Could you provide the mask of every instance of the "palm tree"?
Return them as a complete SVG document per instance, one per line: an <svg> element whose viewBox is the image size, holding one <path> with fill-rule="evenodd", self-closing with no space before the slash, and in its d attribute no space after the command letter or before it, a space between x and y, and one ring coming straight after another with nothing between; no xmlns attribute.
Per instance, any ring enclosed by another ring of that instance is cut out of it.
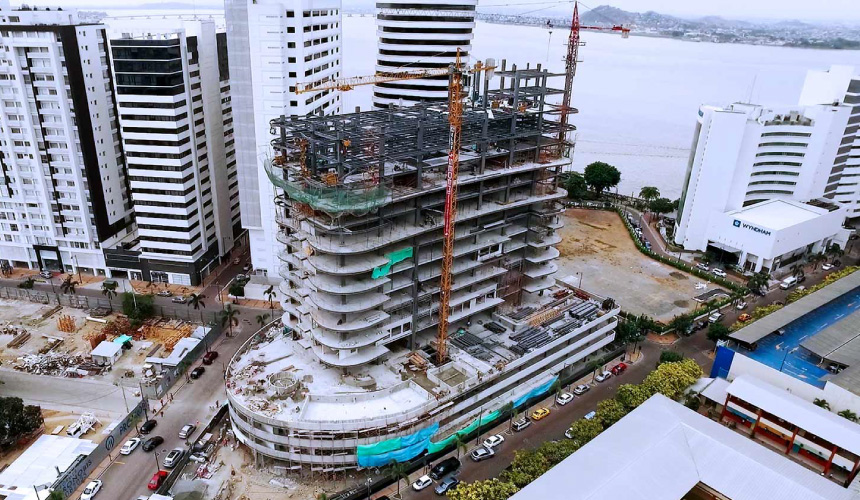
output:
<svg viewBox="0 0 860 500"><path fill-rule="evenodd" d="M110 282L110 283L106 281L102 283L101 291L102 289L102 294L106 296L109 302L110 312L113 312L111 299L117 296L116 287L117 289L117 282Z"/></svg>
<svg viewBox="0 0 860 500"><path fill-rule="evenodd" d="M823 408L829 411L831 408L828 401L824 399L816 398L815 398L813 402L816 406Z"/></svg>
<svg viewBox="0 0 860 500"><path fill-rule="evenodd" d="M233 327L238 325L239 322L238 317L240 313L239 310L233 308L231 304L227 304L224 309L221 313L221 326L229 326L229 336L232 337L233 335Z"/></svg>
<svg viewBox="0 0 860 500"><path fill-rule="evenodd" d="M757 295L761 295L763 288L767 287L769 280L769 275L765 273L760 272L751 276L748 280L746 286L749 290L757 294Z"/></svg>
<svg viewBox="0 0 860 500"><path fill-rule="evenodd" d="M388 474L391 479L396 481L398 491L397 494L399 498L401 496L400 491L400 486L401 480L408 480L408 471L406 465L392 460L389 469Z"/></svg>
<svg viewBox="0 0 860 500"><path fill-rule="evenodd" d="M601 368L603 364L599 361L595 360L588 363L588 368L592 373L592 383L595 383L595 379L597 370Z"/></svg>
<svg viewBox="0 0 860 500"><path fill-rule="evenodd" d="M852 411L848 409L846 409L836 413L840 416L849 420L853 422L857 422L858 418L857 414Z"/></svg>
<svg viewBox="0 0 860 500"><path fill-rule="evenodd" d="M46 500L64 500L64 496L62 491L58 489L54 490L51 490L50 494L46 497Z"/></svg>
<svg viewBox="0 0 860 500"><path fill-rule="evenodd" d="M826 256L822 253L818 253L810 255L808 259L813 265L813 271L817 270L818 264L823 261L826 260Z"/></svg>
<svg viewBox="0 0 860 500"><path fill-rule="evenodd" d="M461 451L465 452L468 448L468 442L463 440L460 434L455 434L454 441L457 452L457 458L459 458Z"/></svg>
<svg viewBox="0 0 860 500"><path fill-rule="evenodd" d="M68 275L63 281L60 286L62 293L66 294L68 293L72 294L76 294L76 286L80 283L74 280L72 275Z"/></svg>
<svg viewBox="0 0 860 500"><path fill-rule="evenodd" d="M191 293L188 298L187 306L193 307L196 311L206 307L203 300L207 297L203 294ZM201 317L201 323L205 323L203 316L203 310L200 311Z"/></svg>
<svg viewBox="0 0 860 500"><path fill-rule="evenodd" d="M639 196L647 201L651 201L660 197L660 190L656 187L650 186L646 186L641 188Z"/></svg>
<svg viewBox="0 0 860 500"><path fill-rule="evenodd" d="M273 300L276 296L277 295L274 289L274 285L270 286L264 291L264 295L266 295L269 301L270 305L270 309L273 311L274 307L273 302Z"/></svg>
<svg viewBox="0 0 860 500"><path fill-rule="evenodd" d="M791 275L792 276L797 278L802 277L805 275L802 262L797 262L799 263L794 264L790 267Z"/></svg>
<svg viewBox="0 0 860 500"><path fill-rule="evenodd" d="M844 252L838 244L834 243L827 246L825 251L827 256L831 257L831 262L835 260L840 256L844 255Z"/></svg>
<svg viewBox="0 0 860 500"><path fill-rule="evenodd" d="M563 390L563 387L559 379L556 379L553 383L550 388L550 392L555 395L555 400L557 400L559 395L560 395Z"/></svg>
<svg viewBox="0 0 860 500"><path fill-rule="evenodd" d="M261 330L265 324L266 324L269 317L269 314L261 314L263 315L258 315L256 316L256 320L260 327Z"/></svg>
<svg viewBox="0 0 860 500"><path fill-rule="evenodd" d="M509 432L512 431L512 422L517 420L520 414L519 410L515 407L514 406L510 414L509 427Z"/></svg>

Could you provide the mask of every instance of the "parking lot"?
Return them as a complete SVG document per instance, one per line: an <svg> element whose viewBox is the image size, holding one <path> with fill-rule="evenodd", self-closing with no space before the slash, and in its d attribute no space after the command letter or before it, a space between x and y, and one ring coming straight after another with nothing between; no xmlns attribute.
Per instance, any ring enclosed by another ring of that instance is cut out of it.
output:
<svg viewBox="0 0 860 500"><path fill-rule="evenodd" d="M695 286L701 279L656 261L644 255L637 249L621 219L615 212L583 209L569 209L563 214L565 225L560 231L562 241L558 246L561 256L559 260L559 277L575 276L574 285L581 279L583 288L597 294L613 298L626 311L636 314L645 314L661 321L669 321L675 316L693 310L697 303L692 298L715 287L711 285L706 289L697 290Z"/></svg>

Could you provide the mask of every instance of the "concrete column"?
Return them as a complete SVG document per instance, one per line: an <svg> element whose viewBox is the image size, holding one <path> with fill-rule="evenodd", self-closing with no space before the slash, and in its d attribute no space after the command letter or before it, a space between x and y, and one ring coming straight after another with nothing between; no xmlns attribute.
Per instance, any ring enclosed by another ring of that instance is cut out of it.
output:
<svg viewBox="0 0 860 500"><path fill-rule="evenodd" d="M794 426L794 430L790 441L786 449L785 454L790 454L791 451L797 435L798 433L799 428L796 426Z"/></svg>
<svg viewBox="0 0 860 500"><path fill-rule="evenodd" d="M756 273L760 272L763 266L763 264L764 258L760 256L757 256L754 271Z"/></svg>
<svg viewBox="0 0 860 500"><path fill-rule="evenodd" d="M756 413L757 416L755 421L752 426L751 429L750 437L753 438L755 437L755 434L762 415L762 409L758 409Z"/></svg>
<svg viewBox="0 0 860 500"><path fill-rule="evenodd" d="M829 474L830 470L838 448L835 444L831 450L831 454L825 466L823 473L825 476Z"/></svg>
<svg viewBox="0 0 860 500"><path fill-rule="evenodd" d="M744 268L748 257L748 254L746 250L741 250L741 255L739 259L739 265Z"/></svg>

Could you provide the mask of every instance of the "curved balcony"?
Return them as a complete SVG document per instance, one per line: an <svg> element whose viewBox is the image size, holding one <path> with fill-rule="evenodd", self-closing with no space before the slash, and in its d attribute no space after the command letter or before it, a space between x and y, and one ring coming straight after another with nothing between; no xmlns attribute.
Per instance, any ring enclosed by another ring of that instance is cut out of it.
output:
<svg viewBox="0 0 860 500"><path fill-rule="evenodd" d="M534 265L528 265L522 273L527 277L536 279L548 276L554 273L558 270L558 266L554 263L546 263Z"/></svg>
<svg viewBox="0 0 860 500"><path fill-rule="evenodd" d="M522 287L523 290L530 293L536 293L550 288L554 286L556 282L554 278L550 276L546 276L544 277L535 279L533 278L527 277L527 281Z"/></svg>
<svg viewBox="0 0 860 500"><path fill-rule="evenodd" d="M389 283L391 280L387 275L377 279L352 277L346 278L324 274L309 275L309 282L320 291L331 293L344 295L361 293L371 291Z"/></svg>
<svg viewBox="0 0 860 500"><path fill-rule="evenodd" d="M560 243L562 240L561 236L557 234L543 236L539 236L531 235L529 238L528 245L533 248L542 248Z"/></svg>
<svg viewBox="0 0 860 500"><path fill-rule="evenodd" d="M311 348L321 362L330 366L343 368L364 365L390 352L385 346L374 346L359 349L358 352L341 356L340 353L349 351L341 351L337 353L332 353L326 352L324 348L315 345Z"/></svg>
<svg viewBox="0 0 860 500"><path fill-rule="evenodd" d="M552 260L558 258L560 255L560 251L553 247L548 247L542 250L530 252L526 255L525 260L532 263L540 263Z"/></svg>
<svg viewBox="0 0 860 500"><path fill-rule="evenodd" d="M340 314L335 314L315 308L310 308L310 313L313 318L319 325L332 331L347 332L367 329L375 326L389 319L390 315L382 311L369 311L357 317L350 318L343 320Z"/></svg>
<svg viewBox="0 0 860 500"><path fill-rule="evenodd" d="M318 254L307 257L307 262L317 271L334 275L342 275L359 274L371 271L376 267L386 264L389 261L385 257L377 255L351 256L345 264L341 264L337 256L322 254Z"/></svg>
<svg viewBox="0 0 860 500"><path fill-rule="evenodd" d="M338 300L343 296L339 295L330 295L326 292L310 292L309 298L313 304L323 310L335 313L358 313L379 307L389 299L388 295L380 293L370 292L360 295L351 297L345 301Z"/></svg>

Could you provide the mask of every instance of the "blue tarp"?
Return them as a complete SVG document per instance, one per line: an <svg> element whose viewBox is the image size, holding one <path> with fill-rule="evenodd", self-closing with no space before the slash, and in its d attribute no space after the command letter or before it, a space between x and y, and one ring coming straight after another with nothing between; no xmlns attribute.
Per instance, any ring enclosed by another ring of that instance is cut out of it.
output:
<svg viewBox="0 0 860 500"><path fill-rule="evenodd" d="M365 456L358 456L358 465L365 467L378 467L388 465L393 462L403 462L408 461L420 455L427 447L429 443L429 437L411 446L394 451L375 455Z"/></svg>
<svg viewBox="0 0 860 500"><path fill-rule="evenodd" d="M369 445L362 445L357 447L358 464L362 466L382 466L387 465L394 461L399 462L411 460L422 453L428 447L430 438L439 430L439 423L434 424L408 436L394 438Z"/></svg>
<svg viewBox="0 0 860 500"><path fill-rule="evenodd" d="M530 391L524 395L514 401L514 406L519 407L526 403L529 400L533 398L541 395L545 393L550 390L552 386L558 379L558 377L554 377L546 383Z"/></svg>
<svg viewBox="0 0 860 500"><path fill-rule="evenodd" d="M409 447L419 442L427 440L437 432L439 428L439 423L434 423L434 424L414 434L407 436L401 437L401 447L404 448Z"/></svg>

